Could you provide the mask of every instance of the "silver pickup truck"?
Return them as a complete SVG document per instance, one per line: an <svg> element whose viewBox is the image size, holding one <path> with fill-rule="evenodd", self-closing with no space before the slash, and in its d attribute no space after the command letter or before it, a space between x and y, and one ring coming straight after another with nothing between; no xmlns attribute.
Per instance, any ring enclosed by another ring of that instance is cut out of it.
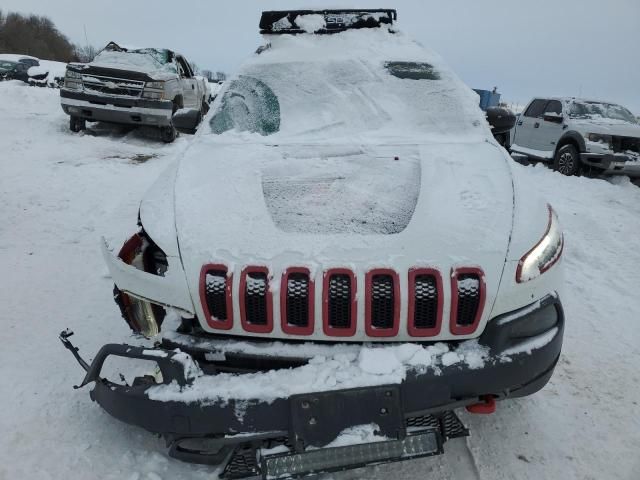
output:
<svg viewBox="0 0 640 480"><path fill-rule="evenodd" d="M170 144L176 137L173 115L180 110L196 111L193 117L194 129L209 108L210 91L207 82L202 78L195 75L190 65L183 56L167 49L147 48L127 48L111 42L88 64L71 63L67 67L64 85L61 91L61 106L70 117L70 129L75 132L86 129L86 121L98 121L122 124L155 126L160 129L162 140Z"/></svg>
<svg viewBox="0 0 640 480"><path fill-rule="evenodd" d="M510 136L510 151L527 156L552 162L555 169L564 175L575 175L585 168L605 174L620 174L632 177L640 177L640 126L631 112L622 106L609 102L564 97L550 98L534 98L519 117Z"/></svg>

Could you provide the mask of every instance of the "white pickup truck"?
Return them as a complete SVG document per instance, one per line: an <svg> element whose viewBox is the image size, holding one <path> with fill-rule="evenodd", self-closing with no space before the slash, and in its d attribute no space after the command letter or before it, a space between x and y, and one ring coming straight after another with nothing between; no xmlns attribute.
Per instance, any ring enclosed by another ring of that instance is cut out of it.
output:
<svg viewBox="0 0 640 480"><path fill-rule="evenodd" d="M534 98L518 119L510 137L510 151L537 159L553 162L554 169L565 175L576 175L583 169L593 170L604 174L620 174L632 177L640 177L640 126L632 113L622 106L610 102L564 97L550 98Z"/></svg>
<svg viewBox="0 0 640 480"><path fill-rule="evenodd" d="M209 108L210 91L207 82L202 78L195 75L189 63L183 56L167 49L147 48L127 48L111 42L88 64L71 63L67 67L64 85L61 91L61 106L70 117L70 129L75 132L86 129L86 121L98 121L122 124L156 126L160 129L162 140L170 144L177 136L172 116L179 110L188 110L197 112L192 117L195 128Z"/></svg>

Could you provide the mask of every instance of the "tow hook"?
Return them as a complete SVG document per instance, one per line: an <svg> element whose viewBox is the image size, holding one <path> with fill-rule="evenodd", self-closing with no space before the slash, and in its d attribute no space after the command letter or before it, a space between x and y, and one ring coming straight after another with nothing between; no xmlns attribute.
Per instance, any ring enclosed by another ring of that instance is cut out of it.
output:
<svg viewBox="0 0 640 480"><path fill-rule="evenodd" d="M482 402L466 406L466 410L471 413L476 414L493 414L496 410L496 402L494 397L490 395L488 395L481 397Z"/></svg>

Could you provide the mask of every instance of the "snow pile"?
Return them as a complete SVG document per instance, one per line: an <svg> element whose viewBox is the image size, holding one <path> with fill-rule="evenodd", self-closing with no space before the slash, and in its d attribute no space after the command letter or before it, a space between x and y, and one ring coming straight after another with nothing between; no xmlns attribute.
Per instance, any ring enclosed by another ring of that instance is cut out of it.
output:
<svg viewBox="0 0 640 480"><path fill-rule="evenodd" d="M212 402L234 400L260 400L269 402L296 394L400 383L406 378L408 373L439 375L443 367L462 365L472 369L482 368L489 357L488 348L481 346L477 340L464 341L453 351L445 342L426 346L411 343L381 346L365 345L329 345L317 344L291 345L278 342L262 344L253 347L253 351L259 349L259 355L309 358L308 364L296 368L270 371L265 373L202 375L198 376L191 385L181 388L176 383L155 386L148 390L149 398L161 401ZM199 342L199 347L210 349L219 359L226 352L239 352L250 355L251 349L243 349L251 342L225 341ZM180 340L179 334L167 334L174 340Z"/></svg>
<svg viewBox="0 0 640 480"><path fill-rule="evenodd" d="M297 17L295 21L299 28L308 33L313 33L322 29L326 27L324 15L316 14L311 14L309 15L301 15Z"/></svg>

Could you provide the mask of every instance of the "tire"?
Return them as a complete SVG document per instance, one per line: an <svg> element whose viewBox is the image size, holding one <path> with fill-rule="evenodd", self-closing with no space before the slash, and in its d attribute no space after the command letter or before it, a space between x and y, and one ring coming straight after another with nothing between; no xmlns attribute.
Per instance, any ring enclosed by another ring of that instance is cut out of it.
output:
<svg viewBox="0 0 640 480"><path fill-rule="evenodd" d="M78 132L86 130L86 122L84 119L77 117L71 116L70 119L70 127L69 127L72 132L78 133Z"/></svg>
<svg viewBox="0 0 640 480"><path fill-rule="evenodd" d="M553 168L560 173L567 176L577 175L580 169L580 157L576 148L572 145L565 145L556 152L554 160Z"/></svg>
<svg viewBox="0 0 640 480"><path fill-rule="evenodd" d="M168 125L170 126L161 127L160 130L161 138L164 143L171 143L175 140L177 136L177 132L174 126L172 125Z"/></svg>
<svg viewBox="0 0 640 480"><path fill-rule="evenodd" d="M201 111L203 116L204 116L209 112L210 108L210 106L204 98L203 97Z"/></svg>

